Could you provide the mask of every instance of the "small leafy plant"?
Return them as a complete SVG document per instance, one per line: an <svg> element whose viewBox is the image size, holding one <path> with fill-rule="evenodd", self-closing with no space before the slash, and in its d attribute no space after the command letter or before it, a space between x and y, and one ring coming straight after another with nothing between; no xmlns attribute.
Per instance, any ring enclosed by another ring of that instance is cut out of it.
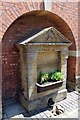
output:
<svg viewBox="0 0 80 120"><path fill-rule="evenodd" d="M51 77L51 79L56 81L63 80L63 76L61 72L54 72Z"/></svg>
<svg viewBox="0 0 80 120"><path fill-rule="evenodd" d="M48 82L48 73L44 73L40 72L39 79L39 83L42 84L46 82Z"/></svg>
<svg viewBox="0 0 80 120"><path fill-rule="evenodd" d="M54 72L46 73L40 72L39 77L39 84L43 84L47 82L54 81L52 82L56 81L63 80L63 74L62 73L57 71L58 72Z"/></svg>

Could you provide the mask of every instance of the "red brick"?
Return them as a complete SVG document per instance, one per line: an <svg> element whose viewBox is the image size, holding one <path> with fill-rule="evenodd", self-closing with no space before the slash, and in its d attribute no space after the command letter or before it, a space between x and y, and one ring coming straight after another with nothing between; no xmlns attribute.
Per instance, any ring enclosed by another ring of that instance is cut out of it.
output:
<svg viewBox="0 0 80 120"><path fill-rule="evenodd" d="M23 40L26 39L27 35L28 37L32 34L33 30L35 33L35 30L41 30L47 27L53 26L54 27L58 30L72 42L72 44L70 48L70 50L76 50L76 48L78 45L78 13L78 5L77 3L73 3L67 2L66 3L62 2L57 2L56 4L52 3L52 9L51 13L46 12L46 13L40 11L36 12L36 11L33 13L35 14L29 13L31 8L33 11L34 9L39 10L44 10L44 4L42 1L42 0L33 4L30 0L29 2L28 0L29 4L28 6L27 2L5 2L3 5L3 18L0 22L4 23L3 24L2 27L2 31L0 34L2 39L3 34L4 36L2 40L3 45L2 49L3 53L3 65L2 63L3 69L3 80L2 84L3 88L3 97L6 101L11 98L16 98L17 93L20 86L20 82L19 63L19 54L18 49L13 45L16 44L19 40ZM74 57L69 57L68 60L68 71L67 80L75 83L75 77L78 70L80 76L80 72L79 67L77 70L77 67L80 63L78 64L76 64L76 58ZM30 4L30 8L29 10L29 6ZM1 1L0 4L2 5ZM22 14L27 13L24 15ZM22 16L19 18L17 17ZM80 48L80 43L79 46ZM9 18L10 16L10 20ZM80 62L80 59L79 60Z"/></svg>
<svg viewBox="0 0 80 120"><path fill-rule="evenodd" d="M67 80L75 83L76 82L75 78L76 74L76 57L70 57L69 56L68 61L67 74Z"/></svg>

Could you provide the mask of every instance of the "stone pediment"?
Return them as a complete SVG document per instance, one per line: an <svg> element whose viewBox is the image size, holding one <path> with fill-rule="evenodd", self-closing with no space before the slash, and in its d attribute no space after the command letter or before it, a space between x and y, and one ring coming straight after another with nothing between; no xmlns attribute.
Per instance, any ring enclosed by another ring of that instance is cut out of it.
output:
<svg viewBox="0 0 80 120"><path fill-rule="evenodd" d="M51 43L52 44L65 45L71 45L71 42L63 35L57 30L53 27L48 27L50 28L46 28L41 31L40 32L25 40L17 44L22 45L26 45L28 43L35 43L42 44L40 43L44 44L45 43L46 44Z"/></svg>

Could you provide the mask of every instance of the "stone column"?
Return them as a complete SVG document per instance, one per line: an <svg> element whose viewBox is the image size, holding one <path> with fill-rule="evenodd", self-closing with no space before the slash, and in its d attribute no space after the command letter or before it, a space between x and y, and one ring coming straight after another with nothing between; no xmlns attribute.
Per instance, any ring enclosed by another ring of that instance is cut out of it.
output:
<svg viewBox="0 0 80 120"><path fill-rule="evenodd" d="M66 84L67 72L67 65L68 53L68 49L66 50L61 51L61 72L64 76L65 85L64 88L66 88Z"/></svg>
<svg viewBox="0 0 80 120"><path fill-rule="evenodd" d="M28 91L29 89L28 93L29 97L28 95L29 99L33 99L33 95L34 97L37 93L37 87L36 89L35 85L37 81L37 54L39 53L35 52L31 51L33 52L28 52ZM31 48L30 47L30 49L31 49Z"/></svg>
<svg viewBox="0 0 80 120"><path fill-rule="evenodd" d="M21 80L21 91L23 94L26 99L28 96L28 68L27 63L28 65L27 56L27 46L19 46L20 52L20 66Z"/></svg>

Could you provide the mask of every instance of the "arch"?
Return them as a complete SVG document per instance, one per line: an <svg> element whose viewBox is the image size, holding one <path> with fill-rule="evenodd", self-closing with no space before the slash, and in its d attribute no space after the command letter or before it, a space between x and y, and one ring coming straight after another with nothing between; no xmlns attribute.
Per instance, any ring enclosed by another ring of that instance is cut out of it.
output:
<svg viewBox="0 0 80 120"><path fill-rule="evenodd" d="M6 31L9 27L17 18L26 13L30 11L37 10L44 10L44 4L43 0L39 0L39 2L31 2L33 1L23 2L9 3L7 3L3 2L3 7L4 5L6 9L6 4L9 4L8 7L9 5L9 8L2 12L0 22L2 23L2 27L1 25L0 28L1 26L0 31L1 29L0 34L0 38L1 40Z"/></svg>
<svg viewBox="0 0 80 120"><path fill-rule="evenodd" d="M15 4L9 3L12 4L9 8L10 9L8 9L3 13L1 17L3 18L1 20L0 18L0 22L2 23L2 30L0 32L0 38L2 39L5 33L12 23L18 18L24 14L29 12L31 11L38 10L42 10L46 9L44 7L44 2L41 0L38 2L30 2L32 1L28 2L24 2L16 3ZM53 9L53 4L54 4L56 3L52 3L52 11L51 15L53 13L56 17L57 15L57 22L60 15L60 19L61 17L63 21L63 23L66 23L72 33L70 34L73 34L74 38L73 39L76 39L74 28L74 24L72 24L72 18L71 20L70 15L66 14L65 15L64 9L60 9L62 8L58 5L57 5L56 9ZM62 23L60 22L57 24L55 20L55 24L56 23L58 26ZM76 43L77 41L75 43L75 40L74 41L76 46L78 44ZM73 48L72 46L71 51Z"/></svg>
<svg viewBox="0 0 80 120"><path fill-rule="evenodd" d="M22 15L19 16L21 17L17 17L15 21L13 19L12 21L9 25L9 26L4 35L2 40L3 48L2 46L3 62L3 99L5 100L10 98L11 97L16 98L17 96L17 92L19 89L20 85L20 81L19 64L19 55L18 50L15 46L16 43L21 40L25 39L31 35L35 34L35 33L40 31L44 28L52 26L54 27L70 40L73 43L71 47L70 46L70 50L76 50L76 44L73 33L72 33L71 29L67 23L60 17L58 15L48 11L40 10L36 10L34 11L28 12ZM7 98L5 97L5 93L9 92L10 90L10 94L7 94Z"/></svg>
<svg viewBox="0 0 80 120"><path fill-rule="evenodd" d="M63 19L56 14L48 11L38 10L34 10L36 11L31 11L22 15L15 20L15 21L13 20L12 24L8 27L9 28L5 28L7 29L5 33L6 33L8 29L9 29L11 25L14 24L14 22L19 19L21 17L23 17L27 15L28 16L33 15L31 16L35 16L44 17L42 18L46 19L51 22L55 24L55 28L57 29L66 37L73 43L71 47L69 48L72 50L76 50L77 49L76 46L77 43L76 42L73 34L71 29L68 24L63 20L65 19ZM4 35L3 36L4 38Z"/></svg>

